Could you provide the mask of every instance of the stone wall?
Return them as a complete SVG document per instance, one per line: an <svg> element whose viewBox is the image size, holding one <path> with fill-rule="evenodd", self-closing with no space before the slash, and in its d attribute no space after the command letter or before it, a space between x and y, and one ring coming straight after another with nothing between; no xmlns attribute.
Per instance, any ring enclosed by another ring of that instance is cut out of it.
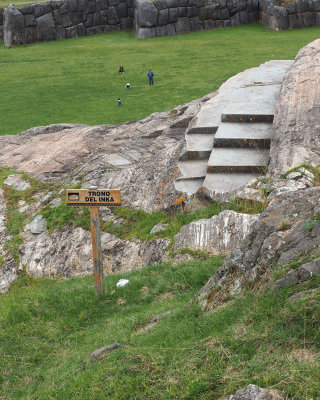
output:
<svg viewBox="0 0 320 400"><path fill-rule="evenodd" d="M136 0L136 30L137 36L142 38L149 37L169 35L180 33L233 26L257 22L259 21L259 0L155 0L151 3L150 0Z"/></svg>
<svg viewBox="0 0 320 400"><path fill-rule="evenodd" d="M320 0L297 0L289 2L284 6L280 5L282 4L280 0L260 0L260 19L263 24L269 28L275 30L282 30L316 26L320 26Z"/></svg>
<svg viewBox="0 0 320 400"><path fill-rule="evenodd" d="M314 26L320 26L320 0L298 0L292 1L283 6L280 0L134 0L106 0L52 0L47 3L29 5L18 8L11 4L4 12L4 17L0 8L0 36L1 34L1 21L4 20L4 41L6 46L43 41L57 40L99 33L135 28L137 36L141 38L172 35L180 33L233 26L257 22L261 22L269 28L275 30L280 30Z"/></svg>
<svg viewBox="0 0 320 400"><path fill-rule="evenodd" d="M10 46L14 44L23 44L41 41L47 41L58 40L106 32L109 32L132 28L133 14L133 0L66 0L64 1L53 1L43 4L38 4L28 5L17 8L11 4L4 12L4 41L6 46Z"/></svg>
<svg viewBox="0 0 320 400"><path fill-rule="evenodd" d="M4 12L3 8L0 8L0 38L4 37L3 36L3 16Z"/></svg>

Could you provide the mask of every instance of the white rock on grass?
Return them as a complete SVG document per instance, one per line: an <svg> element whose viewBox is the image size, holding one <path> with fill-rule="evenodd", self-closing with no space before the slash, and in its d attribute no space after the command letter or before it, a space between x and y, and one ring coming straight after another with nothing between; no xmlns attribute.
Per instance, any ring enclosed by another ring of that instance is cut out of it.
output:
<svg viewBox="0 0 320 400"><path fill-rule="evenodd" d="M114 225L116 226L120 226L124 221L124 219L122 218L117 218L119 219L115 219L113 222Z"/></svg>
<svg viewBox="0 0 320 400"><path fill-rule="evenodd" d="M121 279L117 282L116 287L123 287L129 283L129 280L125 279Z"/></svg>
<svg viewBox="0 0 320 400"><path fill-rule="evenodd" d="M12 174L14 175L9 175L7 179L3 182L3 184L12 188L18 191L23 191L29 189L31 185L30 184L30 183L23 179L21 175L19 174Z"/></svg>
<svg viewBox="0 0 320 400"><path fill-rule="evenodd" d="M22 213L26 213L30 208L30 206L28 205L24 205L23 207L19 208L19 212Z"/></svg>
<svg viewBox="0 0 320 400"><path fill-rule="evenodd" d="M30 230L32 234L39 234L43 232L47 231L46 221L44 217L40 214L35 217L32 222L27 225L26 230Z"/></svg>
<svg viewBox="0 0 320 400"><path fill-rule="evenodd" d="M47 204L49 201L52 195L52 192L49 192L39 201L43 204Z"/></svg>
<svg viewBox="0 0 320 400"><path fill-rule="evenodd" d="M168 225L169 224L158 223L160 224L157 224L151 229L150 234L152 234L167 229Z"/></svg>

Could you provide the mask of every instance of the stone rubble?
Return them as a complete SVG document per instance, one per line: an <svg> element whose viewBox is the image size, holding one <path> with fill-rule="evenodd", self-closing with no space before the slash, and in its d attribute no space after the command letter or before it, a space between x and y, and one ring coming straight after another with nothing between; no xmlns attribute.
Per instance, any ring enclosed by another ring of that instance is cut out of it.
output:
<svg viewBox="0 0 320 400"><path fill-rule="evenodd" d="M276 292L280 289L289 287L297 285L298 283L306 281L320 274L320 258L312 261L304 264L297 269L292 269L280 279L275 282L274 289Z"/></svg>

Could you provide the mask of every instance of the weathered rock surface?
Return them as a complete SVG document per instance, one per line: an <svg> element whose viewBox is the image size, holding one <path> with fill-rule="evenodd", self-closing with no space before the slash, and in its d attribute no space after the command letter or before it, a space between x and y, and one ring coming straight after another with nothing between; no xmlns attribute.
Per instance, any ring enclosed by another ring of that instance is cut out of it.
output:
<svg viewBox="0 0 320 400"><path fill-rule="evenodd" d="M26 229L28 229L30 230L32 234L39 234L46 231L47 229L46 225L46 221L43 216L44 215L37 215L32 221L31 223L27 225Z"/></svg>
<svg viewBox="0 0 320 400"><path fill-rule="evenodd" d="M178 251L184 248L188 248L194 250L200 250L205 251L211 254L228 253L237 246L240 242L248 233L253 223L257 221L259 217L258 215L253 215L237 213L229 210L225 210L218 215L214 216L210 219L203 219L189 224L182 227L179 233L175 236L174 243L174 251Z"/></svg>
<svg viewBox="0 0 320 400"><path fill-rule="evenodd" d="M279 396L257 386L252 384L250 384L245 388L236 392L235 394L228 397L228 400L282 400L283 398Z"/></svg>
<svg viewBox="0 0 320 400"><path fill-rule="evenodd" d="M15 265L12 259L11 261L7 262L1 267L0 268L0 293L4 293L7 292L10 286L17 278L16 266Z"/></svg>
<svg viewBox="0 0 320 400"><path fill-rule="evenodd" d="M274 120L274 130L270 153L271 158L269 171L273 174L280 174L285 172L292 168L304 163L315 165L320 163L319 149L320 145L320 121L319 117L320 101L320 94L319 90L320 82L320 39L317 39L299 51L294 63L285 76L276 109Z"/></svg>
<svg viewBox="0 0 320 400"><path fill-rule="evenodd" d="M23 179L21 175L19 174L12 174L14 175L9 175L7 179L3 182L3 184L12 188L18 191L22 191L26 190L30 188L30 183Z"/></svg>
<svg viewBox="0 0 320 400"><path fill-rule="evenodd" d="M250 232L241 243L227 258L223 265L201 290L198 295L201 304L206 308L213 299L212 294L217 288L226 283L229 276L236 273L240 276L241 282L248 279L253 281L258 278L268 269L274 265L285 266L296 260L297 258L319 252L320 234L320 223L316 219L309 230L306 225L313 218L320 215L320 186L295 192L286 192L274 198L263 213L261 213L257 221L253 224ZM304 274L310 276L310 271ZM234 285L231 285L232 291Z"/></svg>
<svg viewBox="0 0 320 400"><path fill-rule="evenodd" d="M92 260L91 233L80 228L75 228L66 227L60 230L57 229L50 234L46 232L32 234L28 228L24 233L24 243L21 248L20 253L20 268L25 268L26 272L35 277L52 277L61 275L65 277L78 276L82 276L92 272L93 266ZM159 239L147 242L134 242L121 240L110 234L102 232L101 239L103 255L104 269L105 273L130 271L143 266L163 262L165 259L166 251L169 240Z"/></svg>
<svg viewBox="0 0 320 400"><path fill-rule="evenodd" d="M306 281L320 274L320 258L312 261L304 264L297 269L292 269L280 279L275 282L274 288L276 291L282 288L290 287L302 282Z"/></svg>
<svg viewBox="0 0 320 400"><path fill-rule="evenodd" d="M4 18L3 31L5 32L4 37L4 46L11 46L14 42L20 43L18 42L23 42L25 32L24 31L24 19L22 14L13 4L9 4L9 6L5 9L4 14Z"/></svg>
<svg viewBox="0 0 320 400"><path fill-rule="evenodd" d="M0 293L5 293L9 288L13 281L17 280L16 266L12 258L9 253L5 250L4 245L8 237L8 233L7 229L5 225L6 221L6 205L4 196L4 192L0 187L0 261L1 259L0 268Z"/></svg>
<svg viewBox="0 0 320 400"><path fill-rule="evenodd" d="M81 179L84 183L84 188L94 185L102 187L120 188L124 205L143 209L149 211L160 208L167 208L174 205L179 196L174 187L173 181L177 173L177 161L183 150L185 143L184 137L185 129L191 119L199 109L202 102L210 98L208 95L205 99L199 99L185 105L179 106L175 110L152 115L140 121L116 126L105 125L93 127L65 124L46 127L34 128L15 137L0 136L0 166L17 168L42 181L51 180L67 181Z"/></svg>

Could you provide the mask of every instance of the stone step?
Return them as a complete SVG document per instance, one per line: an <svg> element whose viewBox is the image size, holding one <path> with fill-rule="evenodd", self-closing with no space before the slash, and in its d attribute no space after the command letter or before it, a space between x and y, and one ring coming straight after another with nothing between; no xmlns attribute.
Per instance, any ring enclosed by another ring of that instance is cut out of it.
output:
<svg viewBox="0 0 320 400"><path fill-rule="evenodd" d="M208 119L206 119L205 111L202 111L201 115L202 117L201 121L198 124L198 126L194 126L192 127L188 130L188 134L193 134L210 135L214 135L216 132L218 127L218 123L214 123L216 122L211 120L208 115ZM213 112L209 112L210 118L212 113Z"/></svg>
<svg viewBox="0 0 320 400"><path fill-rule="evenodd" d="M208 162L207 173L261 173L265 172L265 167L269 161L269 150L261 149L229 148L214 148Z"/></svg>
<svg viewBox="0 0 320 400"><path fill-rule="evenodd" d="M283 78L288 68L293 62L293 60L273 60L262 64L258 67L246 70L239 74L239 83L238 88L252 85L256 84L265 85L277 85L282 84Z"/></svg>
<svg viewBox="0 0 320 400"><path fill-rule="evenodd" d="M272 123L273 121L274 115L272 114L268 114L260 113L260 114L256 111L250 114L238 113L223 113L221 116L221 121L223 122L236 123L252 123L259 122Z"/></svg>
<svg viewBox="0 0 320 400"><path fill-rule="evenodd" d="M176 179L177 181L186 179L195 178L200 178L204 179L206 175L207 169L207 160L201 161L198 160L194 161L179 161L178 166L181 172L181 176L180 176Z"/></svg>
<svg viewBox="0 0 320 400"><path fill-rule="evenodd" d="M259 174L251 173L240 173L236 174L224 173L215 173L213 174L207 174L205 179L203 183L203 186L211 190L212 190L216 193L223 193L235 190L236 189L245 185L251 181L259 176Z"/></svg>
<svg viewBox="0 0 320 400"><path fill-rule="evenodd" d="M180 156L179 161L196 160L209 160L209 158L211 154L211 150L205 151L189 151L187 150Z"/></svg>
<svg viewBox="0 0 320 400"><path fill-rule="evenodd" d="M248 123L244 122L240 123L227 123L223 122L220 125L215 136L214 141L214 148L226 147L249 148L247 147L260 148L270 148L270 144L272 133L272 124L268 123Z"/></svg>
<svg viewBox="0 0 320 400"><path fill-rule="evenodd" d="M204 179L202 178L191 178L193 179L188 179L176 180L174 183L176 191L186 193L189 195L195 194L198 190L203 184Z"/></svg>
<svg viewBox="0 0 320 400"><path fill-rule="evenodd" d="M213 147L214 135L212 134L199 134L201 133L195 134L189 133L184 137L186 138L187 150L194 151L211 151Z"/></svg>
<svg viewBox="0 0 320 400"><path fill-rule="evenodd" d="M235 89L229 100L229 102L224 108L222 112L221 119L222 122L272 122L273 119L275 103L280 90L280 84L264 84L258 82Z"/></svg>

